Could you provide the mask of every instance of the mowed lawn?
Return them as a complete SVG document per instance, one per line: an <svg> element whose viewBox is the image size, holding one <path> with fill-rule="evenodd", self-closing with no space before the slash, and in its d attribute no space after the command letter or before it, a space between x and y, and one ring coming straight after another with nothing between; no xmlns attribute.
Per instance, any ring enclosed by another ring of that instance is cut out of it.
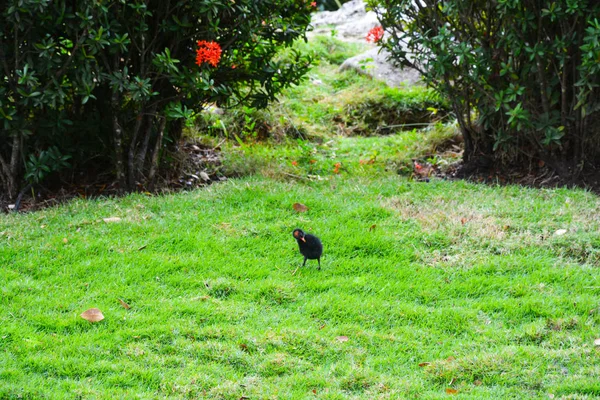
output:
<svg viewBox="0 0 600 400"><path fill-rule="evenodd" d="M0 398L85 398L337 399L468 398L598 398L600 394L600 351L593 341L600 336L600 284L598 268L600 257L600 202L595 195L578 190L538 190L515 187L494 187L458 182L413 182L390 173L374 177L333 176L318 182L295 182L257 177L233 180L198 191L160 197L133 195L119 199L80 200L36 213L0 216ZM324 244L323 269L318 272L315 260L297 271L303 260L291 233L296 226L321 237ZM101 309L106 319L93 325L78 316L92 306ZM298 201L309 207L308 213L297 213L291 206ZM126 310L119 299L131 306Z"/></svg>

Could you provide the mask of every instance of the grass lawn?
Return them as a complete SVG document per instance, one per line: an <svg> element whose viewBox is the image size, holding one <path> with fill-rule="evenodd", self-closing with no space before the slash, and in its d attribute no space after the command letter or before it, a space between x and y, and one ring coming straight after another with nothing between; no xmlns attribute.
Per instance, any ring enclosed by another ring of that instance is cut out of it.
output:
<svg viewBox="0 0 600 400"><path fill-rule="evenodd" d="M495 399L556 398L583 399L600 398L600 348L593 344L600 335L600 222L599 197L581 190L537 190L510 186L498 187L447 181L415 182L396 173L416 155L427 153L452 132L451 126L372 137L343 137L349 130L339 129L351 102L390 105L379 84L348 72L337 76L338 52L353 50L330 39L320 39L315 48L326 56L303 87L290 89L280 103L264 114L274 129L296 128L306 137L258 143L245 126L248 142L239 147L231 138L223 146L225 168L245 176L199 190L157 197L137 194L118 199L79 200L51 209L25 215L0 215L0 399L26 398L141 399L167 398L254 399L443 399L450 398ZM297 227L321 236L325 249L320 272L314 260L305 269L291 230ZM106 319L93 324L78 316L89 308L100 308ZM413 108L415 98L427 98L417 92L392 98ZM211 126L225 127L228 116L212 117ZM297 213L291 206L298 201L309 207L308 213ZM253 116L245 114L238 119L248 124Z"/></svg>
<svg viewBox="0 0 600 400"><path fill-rule="evenodd" d="M78 201L34 214L0 217L0 398L187 398L416 398L447 398L446 388L457 390L459 398L542 398L550 394L592 399L600 395L600 355L592 342L598 335L600 284L597 271L600 240L597 197L581 191L489 187L457 182L415 183L387 173L376 178L335 176L321 182L293 183L258 177L234 180L202 190L163 197L130 196L116 200ZM315 262L293 274L302 261L291 233L296 226L321 235L325 248L322 271L316 271ZM101 308L106 319L93 325L77 316L90 307ZM298 214L291 207L297 200L309 206L309 212ZM102 218L121 217L120 221L106 223ZM122 299L132 307L126 311L117 299Z"/></svg>

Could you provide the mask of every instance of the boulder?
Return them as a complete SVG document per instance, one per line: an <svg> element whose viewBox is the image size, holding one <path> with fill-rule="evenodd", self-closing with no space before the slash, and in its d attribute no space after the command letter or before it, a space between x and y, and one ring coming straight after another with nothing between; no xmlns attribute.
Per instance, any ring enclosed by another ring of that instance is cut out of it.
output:
<svg viewBox="0 0 600 400"><path fill-rule="evenodd" d="M379 25L376 14L371 11L367 12L364 0L353 0L344 4L339 10L318 12L313 15L311 23L314 29L310 35L318 35L331 34L332 29L336 31L336 37L343 40L356 41L364 41L369 30Z"/></svg>
<svg viewBox="0 0 600 400"><path fill-rule="evenodd" d="M391 61L387 61L391 54L385 50L381 50L378 48L374 48L346 60L340 67L340 71L352 69L360 73L369 75L376 79L384 82L389 86L393 87L406 86L410 86L421 83L420 74L413 69L396 67Z"/></svg>
<svg viewBox="0 0 600 400"><path fill-rule="evenodd" d="M380 25L375 13L366 9L365 0L353 0L346 3L337 11L327 11L315 13L312 18L311 24L314 29L309 35L329 35L335 30L335 37L342 40L366 43L367 33L373 28ZM346 60L341 66L340 70L352 69L360 73L369 75L376 79L383 81L388 85L394 87L419 84L421 75L416 71L408 68L402 69L395 66L389 60L389 52L374 46L363 53Z"/></svg>

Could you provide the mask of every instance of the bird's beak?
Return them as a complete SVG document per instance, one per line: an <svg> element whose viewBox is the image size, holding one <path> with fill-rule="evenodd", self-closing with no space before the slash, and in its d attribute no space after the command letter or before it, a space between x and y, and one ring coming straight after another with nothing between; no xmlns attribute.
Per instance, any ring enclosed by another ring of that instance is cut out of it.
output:
<svg viewBox="0 0 600 400"><path fill-rule="evenodd" d="M306 241L304 237L299 238L304 242L306 243Z"/></svg>

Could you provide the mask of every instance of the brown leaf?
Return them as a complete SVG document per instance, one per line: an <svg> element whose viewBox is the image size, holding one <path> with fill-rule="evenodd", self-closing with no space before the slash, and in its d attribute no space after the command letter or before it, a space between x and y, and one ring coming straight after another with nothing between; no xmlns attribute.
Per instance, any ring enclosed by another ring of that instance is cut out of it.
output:
<svg viewBox="0 0 600 400"><path fill-rule="evenodd" d="M446 388L445 391L447 394L453 395L458 394L458 390L451 388Z"/></svg>
<svg viewBox="0 0 600 400"><path fill-rule="evenodd" d="M293 205L293 209L298 212L300 213L308 211L309 208L305 205L300 203L294 203Z"/></svg>
<svg viewBox="0 0 600 400"><path fill-rule="evenodd" d="M240 349L243 351L248 352L249 350L247 345L243 343L239 344Z"/></svg>
<svg viewBox="0 0 600 400"><path fill-rule="evenodd" d="M451 362L455 360L455 357L451 356L449 356L446 360L447 362Z"/></svg>
<svg viewBox="0 0 600 400"><path fill-rule="evenodd" d="M320 326L319 329L321 330L325 328L326 324L324 324Z"/></svg>
<svg viewBox="0 0 600 400"><path fill-rule="evenodd" d="M335 338L340 342L346 342L350 339L346 336L339 336Z"/></svg>
<svg viewBox="0 0 600 400"><path fill-rule="evenodd" d="M104 317L102 313L99 309L95 308L91 308L83 312L80 316L84 319L90 322L98 322L104 319Z"/></svg>
<svg viewBox="0 0 600 400"><path fill-rule="evenodd" d="M419 363L418 366L421 367L429 366L432 363L428 362L421 362L423 363Z"/></svg>
<svg viewBox="0 0 600 400"><path fill-rule="evenodd" d="M376 224L373 224L369 229L369 231L374 231L376 228Z"/></svg>
<svg viewBox="0 0 600 400"><path fill-rule="evenodd" d="M596 346L600 346L600 338L594 340L594 345Z"/></svg>
<svg viewBox="0 0 600 400"><path fill-rule="evenodd" d="M63 238L63 243L66 243L64 244L68 243L68 239L67 238Z"/></svg>
<svg viewBox="0 0 600 400"><path fill-rule="evenodd" d="M474 383L475 386L480 386L482 385L482 381L480 380L475 380Z"/></svg>
<svg viewBox="0 0 600 400"><path fill-rule="evenodd" d="M317 393L316 389L314 389L313 388L312 393L316 395Z"/></svg>
<svg viewBox="0 0 600 400"><path fill-rule="evenodd" d="M109 218L105 218L102 220L106 223L117 222L121 221L121 218L119 217L107 217Z"/></svg>
<svg viewBox="0 0 600 400"><path fill-rule="evenodd" d="M129 304L126 303L126 302L119 298L120 299L118 299L123 308L126 308L124 309L129 310L131 308Z"/></svg>
<svg viewBox="0 0 600 400"><path fill-rule="evenodd" d="M464 225L467 221L467 219L463 217L462 219L461 217L461 224L463 224Z"/></svg>

